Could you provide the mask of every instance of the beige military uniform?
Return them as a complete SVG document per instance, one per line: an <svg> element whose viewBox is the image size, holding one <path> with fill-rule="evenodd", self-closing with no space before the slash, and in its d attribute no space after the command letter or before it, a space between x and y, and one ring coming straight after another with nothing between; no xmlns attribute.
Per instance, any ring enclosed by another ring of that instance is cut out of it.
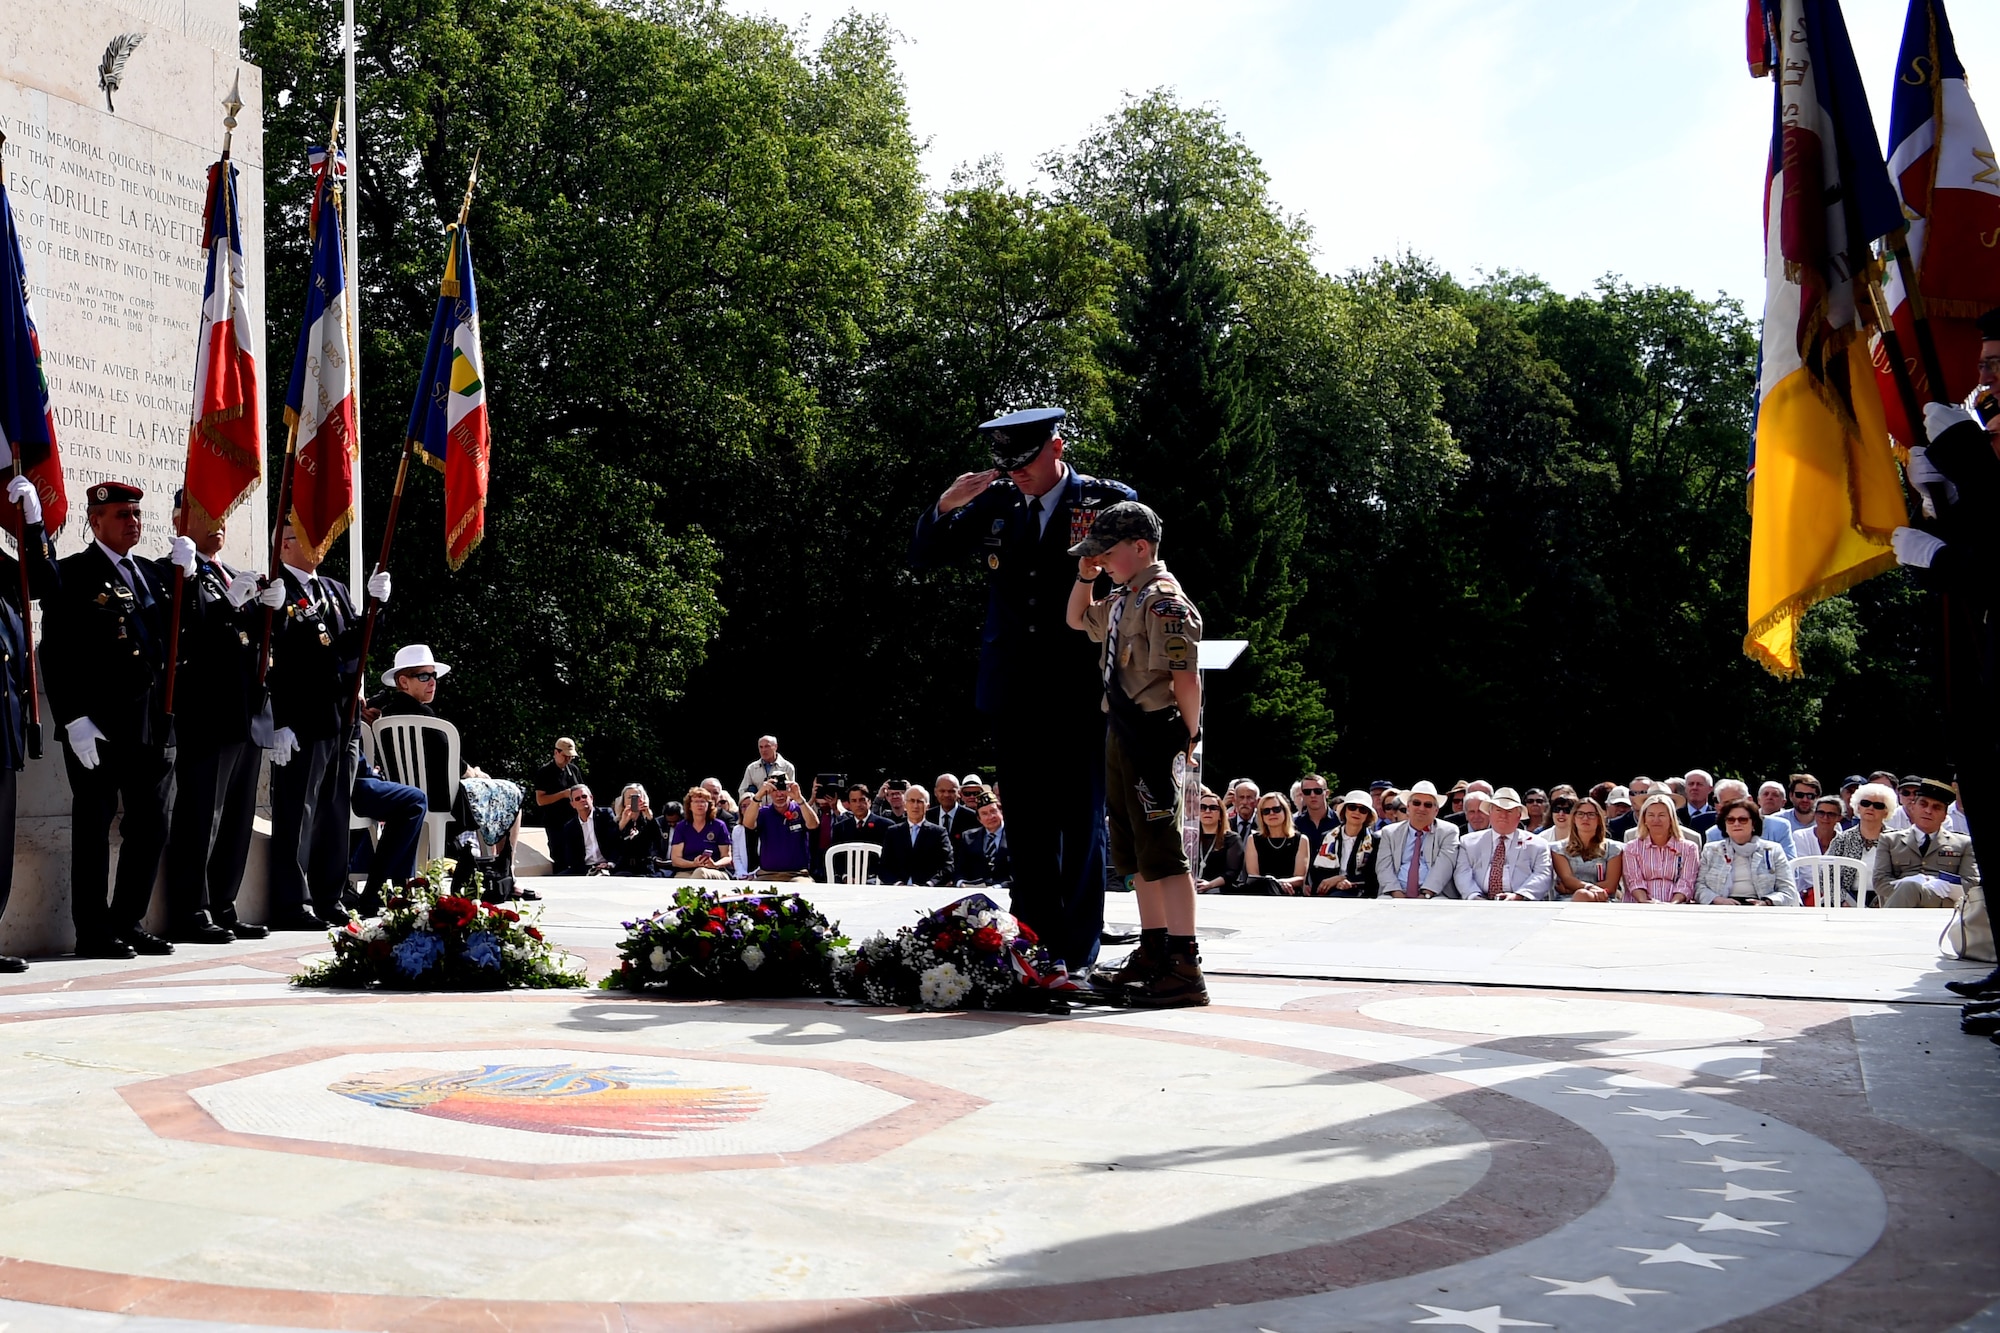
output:
<svg viewBox="0 0 2000 1333"><path fill-rule="evenodd" d="M1198 669L1197 650L1202 628L1201 617L1162 562L1155 561L1133 577L1124 596L1089 605L1083 614L1086 631L1094 642L1106 642L1114 608L1119 608L1116 650L1118 678L1127 695L1147 712L1157 712L1175 704L1171 672Z"/></svg>
<svg viewBox="0 0 2000 1333"><path fill-rule="evenodd" d="M1188 738L1187 723L1171 711L1175 706L1174 673L1197 670L1201 618L1162 563L1156 561L1134 576L1123 595L1087 607L1082 616L1087 634L1106 648L1099 664L1107 679L1106 711L1112 711L1108 686L1113 671L1124 694L1163 725L1131 726L1115 712L1106 745L1106 797L1112 862L1117 871L1153 881L1191 872L1180 824L1182 771L1179 762Z"/></svg>

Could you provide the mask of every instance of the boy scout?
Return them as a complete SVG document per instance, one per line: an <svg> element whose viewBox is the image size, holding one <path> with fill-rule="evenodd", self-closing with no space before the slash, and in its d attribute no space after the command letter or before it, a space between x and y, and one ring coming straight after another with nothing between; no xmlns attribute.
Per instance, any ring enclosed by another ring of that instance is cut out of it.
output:
<svg viewBox="0 0 2000 1333"><path fill-rule="evenodd" d="M1202 620L1156 554L1162 531L1159 517L1143 503L1127 501L1104 508L1085 539L1069 549L1080 563L1067 610L1068 624L1104 644L1101 669L1109 726L1105 763L1111 858L1117 871L1134 874L1142 931L1140 948L1114 973L1091 984L1114 1002L1149 1008L1197 1006L1209 1003L1195 939L1195 891L1182 834L1180 793L1188 754L1198 736L1201 694L1196 652ZM1104 601L1092 600L1092 585L1102 571L1118 585Z"/></svg>

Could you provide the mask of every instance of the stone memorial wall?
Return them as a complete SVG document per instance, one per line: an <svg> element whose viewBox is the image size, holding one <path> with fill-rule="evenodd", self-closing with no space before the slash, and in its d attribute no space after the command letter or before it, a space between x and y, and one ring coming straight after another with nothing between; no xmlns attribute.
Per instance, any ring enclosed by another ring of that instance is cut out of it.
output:
<svg viewBox="0 0 2000 1333"><path fill-rule="evenodd" d="M264 338L262 81L258 69L240 62L234 0L14 0L0 6L0 123L7 183L22 241L72 509L57 548L65 556L89 543L83 500L86 486L101 479L129 480L145 488L143 555L164 555L171 530L171 503L185 466L204 263L201 245L206 172L221 150L223 102L238 75L244 104L232 144L262 392L270 394L274 371ZM69 944L67 796L56 723L45 706L46 754L22 775L14 899L0 925L0 952L47 953ZM226 561L261 567L268 558L266 502L262 491L236 512L223 550ZM122 34L139 34L108 103L98 75L108 44Z"/></svg>

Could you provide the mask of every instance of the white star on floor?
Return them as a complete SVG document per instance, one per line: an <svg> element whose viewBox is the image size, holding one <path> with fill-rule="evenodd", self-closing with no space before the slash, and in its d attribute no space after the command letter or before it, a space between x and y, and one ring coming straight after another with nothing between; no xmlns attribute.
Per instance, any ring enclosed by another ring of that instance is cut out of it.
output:
<svg viewBox="0 0 2000 1333"><path fill-rule="evenodd" d="M1724 1174L1731 1174L1737 1171L1758 1171L1778 1173L1789 1173L1788 1169L1776 1165L1780 1159L1756 1161L1740 1160L1717 1155L1707 1161L1696 1161L1683 1158L1683 1164L1718 1167Z"/></svg>
<svg viewBox="0 0 2000 1333"><path fill-rule="evenodd" d="M1564 1092L1568 1094L1590 1096L1601 1100L1619 1096L1634 1096L1639 1094L1633 1091L1614 1088L1589 1089L1567 1086Z"/></svg>
<svg viewBox="0 0 2000 1333"><path fill-rule="evenodd" d="M1698 1224L1699 1232L1728 1231L1740 1231L1763 1235L1776 1235L1768 1227L1787 1225L1787 1222L1762 1220L1756 1221L1738 1219L1718 1211L1705 1218L1670 1216L1668 1219Z"/></svg>
<svg viewBox="0 0 2000 1333"><path fill-rule="evenodd" d="M1429 1062L1433 1061L1460 1064L1471 1062L1477 1062L1482 1057L1473 1057L1460 1052L1442 1054L1418 1057L1413 1057L1413 1062Z"/></svg>
<svg viewBox="0 0 2000 1333"><path fill-rule="evenodd" d="M1758 1190L1729 1181L1720 1189L1708 1188L1694 1189L1690 1191L1720 1195L1724 1202L1750 1200L1794 1204L1795 1200L1785 1197L1797 1191L1792 1189L1776 1190Z"/></svg>
<svg viewBox="0 0 2000 1333"><path fill-rule="evenodd" d="M1633 1107L1615 1114L1623 1116L1641 1116L1648 1117L1656 1121L1663 1121L1687 1118L1705 1121L1708 1117L1695 1115L1687 1109L1658 1110L1647 1108Z"/></svg>
<svg viewBox="0 0 2000 1333"><path fill-rule="evenodd" d="M1623 1287L1614 1278L1606 1276L1586 1282L1569 1281L1532 1275L1534 1280L1549 1283L1558 1288L1542 1294L1546 1296L1591 1296L1632 1306L1636 1304L1630 1297L1643 1294L1668 1294L1660 1290Z"/></svg>
<svg viewBox="0 0 2000 1333"><path fill-rule="evenodd" d="M1439 1307L1418 1303L1416 1307L1427 1311L1435 1317L1410 1321L1414 1325L1457 1326L1476 1330L1480 1333L1498 1333L1503 1327L1553 1327L1548 1324L1504 1317L1501 1306L1496 1305L1468 1311Z"/></svg>
<svg viewBox="0 0 2000 1333"><path fill-rule="evenodd" d="M1741 1259L1743 1256L1696 1251L1679 1242L1670 1247L1662 1249L1620 1246L1616 1248L1649 1256L1641 1261L1642 1266L1655 1264L1676 1263L1721 1270L1721 1264L1713 1261L1727 1259Z"/></svg>
<svg viewBox="0 0 2000 1333"><path fill-rule="evenodd" d="M1666 1133L1656 1136L1668 1139L1682 1139L1690 1141L1700 1146L1709 1146L1718 1143L1747 1144L1748 1141L1738 1134L1711 1134L1685 1129L1676 1133Z"/></svg>
<svg viewBox="0 0 2000 1333"><path fill-rule="evenodd" d="M1731 1083L1741 1083L1745 1082L1772 1081L1776 1076L1759 1072L1757 1073L1750 1073L1733 1077L1726 1079Z"/></svg>

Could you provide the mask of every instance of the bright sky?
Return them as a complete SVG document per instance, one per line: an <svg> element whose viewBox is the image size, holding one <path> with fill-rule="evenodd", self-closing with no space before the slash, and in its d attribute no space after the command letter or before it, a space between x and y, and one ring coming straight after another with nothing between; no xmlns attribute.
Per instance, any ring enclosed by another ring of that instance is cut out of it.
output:
<svg viewBox="0 0 2000 1333"><path fill-rule="evenodd" d="M1762 314L1760 200L1773 90L1744 66L1744 0L1239 0L1012 0L1003 6L954 0L858 0L854 7L885 15L904 38L898 54L931 183L942 186L954 166L998 153L1012 182L1027 183L1042 152L1073 142L1132 94L1167 85L1186 103L1212 103L1266 163L1276 200L1314 226L1323 267L1338 272L1408 248L1466 278L1503 268L1540 274L1560 290L1580 293L1603 274L1739 297L1752 317ZM1879 131L1886 132L1887 101L1906 0L1846 0L1844 9ZM1946 0L1961 54L1989 125L2000 138L2000 5L1991 0ZM817 38L846 5L833 0L729 0L737 10L768 14Z"/></svg>

